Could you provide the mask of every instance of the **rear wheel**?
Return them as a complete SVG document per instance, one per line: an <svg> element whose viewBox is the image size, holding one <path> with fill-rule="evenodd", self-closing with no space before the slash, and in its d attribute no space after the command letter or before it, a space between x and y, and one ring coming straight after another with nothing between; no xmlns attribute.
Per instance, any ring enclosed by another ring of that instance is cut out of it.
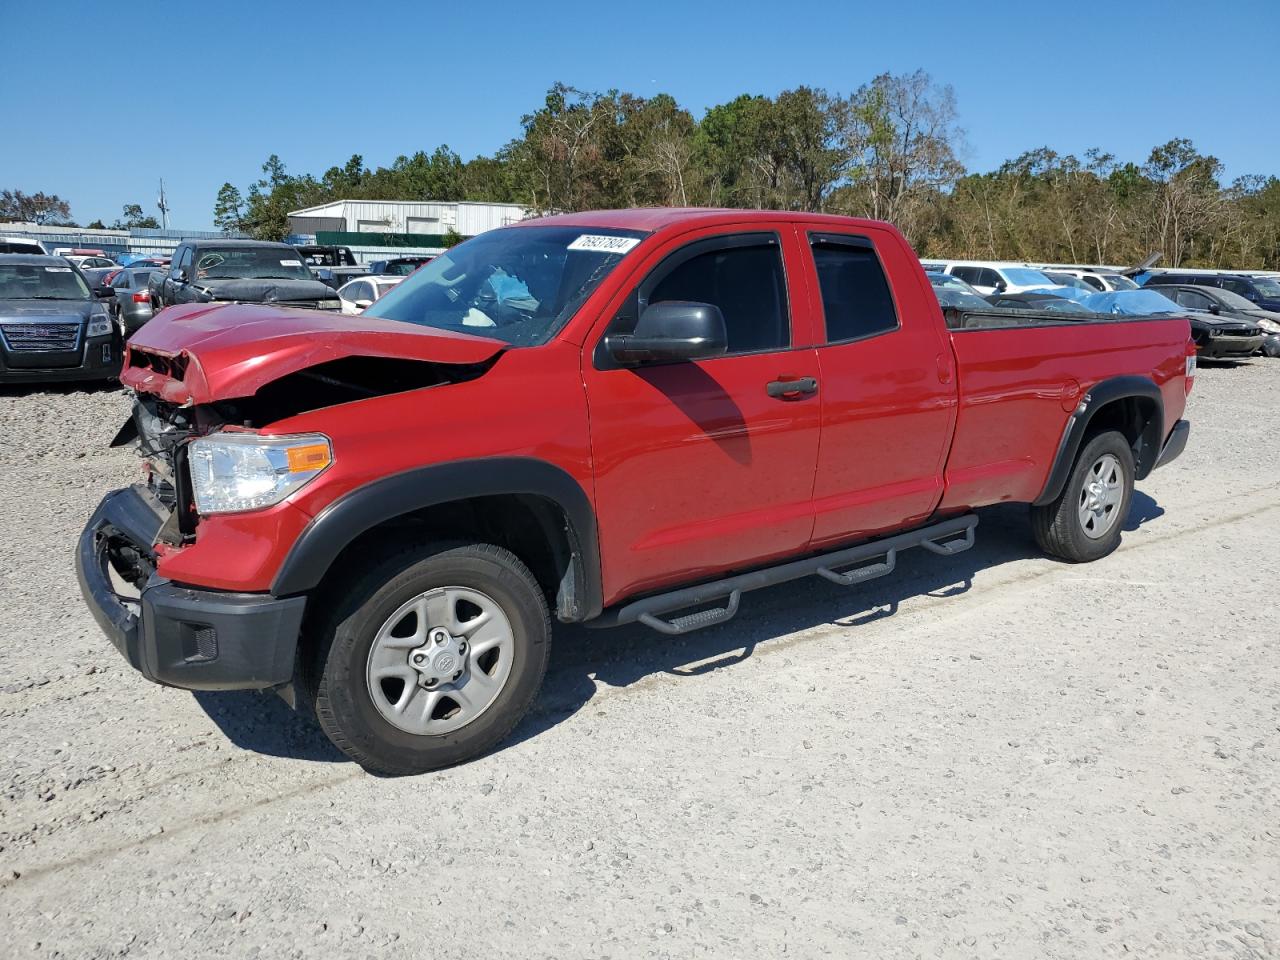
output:
<svg viewBox="0 0 1280 960"><path fill-rule="evenodd" d="M445 544L400 553L339 589L343 598L319 621L303 673L320 725L337 747L368 770L395 775L419 773L462 762L486 752L507 736L531 704L540 685L549 654L550 623L544 595L525 565L505 549L486 544Z"/></svg>
<svg viewBox="0 0 1280 960"><path fill-rule="evenodd" d="M1135 467L1132 451L1127 439L1118 431L1106 431L1093 437L1085 444L1059 497L1048 504L1032 507L1032 526L1037 542L1046 553L1069 562L1086 562L1098 559L1114 551L1119 544L1124 520L1128 515L1132 497Z"/></svg>

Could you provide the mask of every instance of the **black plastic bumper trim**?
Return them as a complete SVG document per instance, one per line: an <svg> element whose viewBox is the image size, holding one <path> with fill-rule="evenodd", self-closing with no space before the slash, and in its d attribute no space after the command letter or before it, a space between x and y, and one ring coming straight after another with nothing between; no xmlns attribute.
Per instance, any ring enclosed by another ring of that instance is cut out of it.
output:
<svg viewBox="0 0 1280 960"><path fill-rule="evenodd" d="M278 599L265 594L237 593L184 587L154 576L136 599L125 599L116 592L108 572L110 539L121 537L148 554L167 513L142 487L130 487L106 495L80 536L76 557L77 574L83 596L100 628L132 667L154 682L194 690L262 689L287 684L292 678L298 637L306 604L305 596Z"/></svg>
<svg viewBox="0 0 1280 960"><path fill-rule="evenodd" d="M1180 419L1174 425L1163 447L1155 465L1156 469L1166 465L1181 455L1187 445L1190 429L1190 422L1184 419Z"/></svg>

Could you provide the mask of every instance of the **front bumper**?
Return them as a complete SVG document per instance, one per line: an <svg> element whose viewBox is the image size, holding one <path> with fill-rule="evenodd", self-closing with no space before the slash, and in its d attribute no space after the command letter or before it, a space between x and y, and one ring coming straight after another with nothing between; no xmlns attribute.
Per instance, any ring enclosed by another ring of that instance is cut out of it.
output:
<svg viewBox="0 0 1280 960"><path fill-rule="evenodd" d="M83 346L78 364L70 366L40 367L28 366L14 366L8 361L12 355L7 351L0 351L0 383L40 383L111 379L118 377L121 369L122 343L116 335L88 339ZM27 357L38 356L29 353Z"/></svg>
<svg viewBox="0 0 1280 960"><path fill-rule="evenodd" d="M136 599L122 596L113 584L108 568L129 549L153 557L152 548L168 511L141 485L113 491L103 499L81 534L76 555L77 573L83 596L99 626L132 667L154 682L194 690L263 689L280 686L292 680L297 644L306 597L277 598L264 594L238 593L182 587L152 574Z"/></svg>
<svg viewBox="0 0 1280 960"><path fill-rule="evenodd" d="M1210 359L1245 358L1255 353L1266 339L1261 333L1255 336L1231 336L1207 337L1197 342L1197 353L1199 357Z"/></svg>
<svg viewBox="0 0 1280 960"><path fill-rule="evenodd" d="M1171 431L1162 448L1154 468L1162 467L1177 458L1184 451L1189 437L1190 425L1188 420L1178 420Z"/></svg>

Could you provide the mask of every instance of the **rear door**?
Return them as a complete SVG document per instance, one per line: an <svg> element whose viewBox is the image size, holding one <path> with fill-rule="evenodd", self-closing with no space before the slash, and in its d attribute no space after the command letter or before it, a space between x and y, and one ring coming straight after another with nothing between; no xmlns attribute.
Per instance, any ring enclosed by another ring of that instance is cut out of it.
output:
<svg viewBox="0 0 1280 960"><path fill-rule="evenodd" d="M639 266L627 292L617 297L584 346L584 379L590 416L600 540L607 600L746 567L805 550L813 527L811 498L820 427L817 364L806 300L794 295L801 257L790 225L752 224L749 228L724 226L687 233L654 250ZM646 304L669 300L713 303L722 310L728 334L728 354L712 359L623 368L614 363L603 341L610 334L629 333ZM802 387L813 377L813 388L780 395L769 384L795 381Z"/></svg>
<svg viewBox="0 0 1280 960"><path fill-rule="evenodd" d="M822 547L921 522L932 513L943 492L943 472L956 415L957 389L952 351L941 325L937 303L908 246L894 233L869 227L847 232L816 225L804 229L810 285L823 317L822 342L817 351L822 389L822 439L814 492L814 547ZM897 286L890 286L889 276L903 279Z"/></svg>

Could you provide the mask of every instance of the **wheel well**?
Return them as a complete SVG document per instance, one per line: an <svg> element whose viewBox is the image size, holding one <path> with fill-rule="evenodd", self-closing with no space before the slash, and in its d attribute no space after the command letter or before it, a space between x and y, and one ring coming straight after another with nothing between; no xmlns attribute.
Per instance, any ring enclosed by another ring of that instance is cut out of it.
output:
<svg viewBox="0 0 1280 960"><path fill-rule="evenodd" d="M526 494L501 494L462 499L434 505L400 515L374 526L355 538L335 557L316 592L325 597L326 587L347 571L370 562L388 550L430 541L457 540L491 543L506 548L527 565L563 622L581 620L582 562L574 531L563 509L549 498Z"/></svg>
<svg viewBox="0 0 1280 960"><path fill-rule="evenodd" d="M1123 434L1129 442L1134 455L1137 479L1144 479L1154 467L1163 437L1162 413L1157 403L1151 397L1129 396L1110 401L1099 409L1090 419L1081 445L1097 434L1110 430L1115 430Z"/></svg>

